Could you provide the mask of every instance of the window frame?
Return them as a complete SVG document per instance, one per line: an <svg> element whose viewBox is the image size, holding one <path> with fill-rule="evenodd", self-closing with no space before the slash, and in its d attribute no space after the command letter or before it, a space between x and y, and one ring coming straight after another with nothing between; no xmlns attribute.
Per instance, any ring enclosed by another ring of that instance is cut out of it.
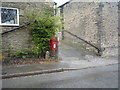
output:
<svg viewBox="0 0 120 90"><path fill-rule="evenodd" d="M0 26L19 26L19 9L18 8L14 8L4 7L0 7ZM17 10L17 23L13 24L10 24L2 23L1 18L1 10L2 8L9 9L13 9Z"/></svg>

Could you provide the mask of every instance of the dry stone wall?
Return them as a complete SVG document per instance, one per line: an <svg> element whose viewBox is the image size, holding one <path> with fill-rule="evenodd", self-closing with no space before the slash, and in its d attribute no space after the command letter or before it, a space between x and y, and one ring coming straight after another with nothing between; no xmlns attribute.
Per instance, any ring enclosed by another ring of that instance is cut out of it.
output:
<svg viewBox="0 0 120 90"><path fill-rule="evenodd" d="M114 56L118 55L118 19L118 2L99 2L101 3L95 2L75 2L71 1L63 6L61 6L62 11L63 9L64 29L71 32L76 35L93 44L99 48L103 50L102 55L105 56ZM72 43L79 43L81 44L90 50L93 49L94 51L94 49L84 43L80 40L75 38L67 33L64 32L64 40L68 41Z"/></svg>
<svg viewBox="0 0 120 90"><path fill-rule="evenodd" d="M30 43L31 38L29 34L30 30L26 28L21 28L23 29L19 29L8 33L2 35L2 48L3 56L5 57L9 57L13 55L18 51L20 51L26 48L32 48L31 45L32 47L31 41ZM24 17L25 12L28 12L32 10L38 10L38 12L40 12L44 11L44 9L50 6L51 7L53 7L54 3L55 2L47 2L48 1L46 0L46 2L14 2L15 1L11 2L2 2L2 7L18 8L19 9L20 21L20 25L23 25L23 21L22 21ZM1 29L2 27L2 32L8 31L16 27L10 26L11 27L7 26L2 26Z"/></svg>
<svg viewBox="0 0 120 90"><path fill-rule="evenodd" d="M103 3L104 5L104 9L103 7L102 14L103 21L102 25L103 23L102 28L103 26L101 33L102 31L101 36L101 47L104 47L105 48L105 52L104 50L103 55L109 55L109 54L113 55L117 55L118 53L118 3L113 2L111 3Z"/></svg>

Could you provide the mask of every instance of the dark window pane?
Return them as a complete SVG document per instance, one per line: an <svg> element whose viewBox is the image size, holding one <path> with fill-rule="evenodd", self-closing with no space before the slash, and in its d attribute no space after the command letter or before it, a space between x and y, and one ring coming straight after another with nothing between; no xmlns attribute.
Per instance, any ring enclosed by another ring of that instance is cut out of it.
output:
<svg viewBox="0 0 120 90"><path fill-rule="evenodd" d="M1 23L10 24L17 24L17 10L15 9L11 9L1 8Z"/></svg>

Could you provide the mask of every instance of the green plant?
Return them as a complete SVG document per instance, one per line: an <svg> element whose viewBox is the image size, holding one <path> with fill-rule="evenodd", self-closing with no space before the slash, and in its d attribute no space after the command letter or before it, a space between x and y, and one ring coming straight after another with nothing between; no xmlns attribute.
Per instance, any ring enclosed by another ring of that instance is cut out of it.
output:
<svg viewBox="0 0 120 90"><path fill-rule="evenodd" d="M31 49L25 48L25 49L21 51L17 51L16 54L16 56L22 58L23 59L36 57L34 53L33 53Z"/></svg>
<svg viewBox="0 0 120 90"><path fill-rule="evenodd" d="M22 58L22 59L26 59L28 57L23 55Z"/></svg>
<svg viewBox="0 0 120 90"><path fill-rule="evenodd" d="M30 30L31 28L31 33L30 33L32 37L32 43L34 44L33 47L32 52L37 56L39 56L44 57L47 50L48 52L49 50L50 42L49 44L50 39L55 38L56 31L58 31L61 25L59 24L61 23L57 23L60 21L60 17L58 17L54 16L53 11L52 13L53 9L50 8L50 9L45 10L44 13L40 13L36 11L33 11L26 16L26 18L29 18L26 20L30 20L31 24L29 26Z"/></svg>
<svg viewBox="0 0 120 90"><path fill-rule="evenodd" d="M21 51L17 51L16 54L17 56L26 55L28 53Z"/></svg>

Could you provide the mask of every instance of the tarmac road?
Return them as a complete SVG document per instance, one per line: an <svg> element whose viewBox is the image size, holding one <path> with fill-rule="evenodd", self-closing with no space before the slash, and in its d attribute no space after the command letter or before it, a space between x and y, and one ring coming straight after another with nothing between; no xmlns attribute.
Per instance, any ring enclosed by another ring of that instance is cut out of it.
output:
<svg viewBox="0 0 120 90"><path fill-rule="evenodd" d="M2 82L3 88L117 88L118 86L118 64L114 64L116 65L105 66L93 68L91 68L80 70L65 72L56 73L46 74L38 75L34 76L24 77L8 79L4 79Z"/></svg>

